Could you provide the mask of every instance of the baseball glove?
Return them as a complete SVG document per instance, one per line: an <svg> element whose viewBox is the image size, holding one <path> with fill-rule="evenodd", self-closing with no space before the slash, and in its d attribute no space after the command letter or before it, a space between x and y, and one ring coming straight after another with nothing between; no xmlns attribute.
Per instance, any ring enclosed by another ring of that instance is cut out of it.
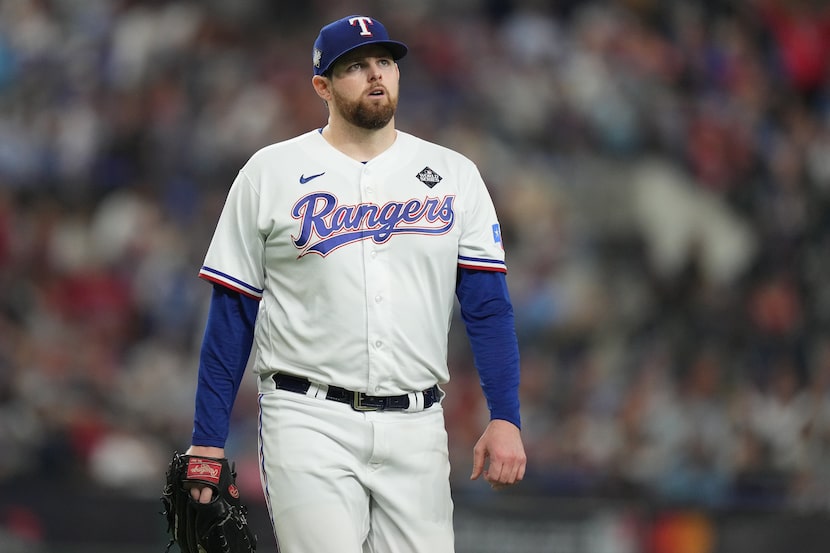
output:
<svg viewBox="0 0 830 553"><path fill-rule="evenodd" d="M168 552L173 543L178 543L181 553L249 553L256 550L256 539L247 522L247 508L241 504L239 491L235 483L236 477L235 469L230 466L227 459L193 456L175 453L166 473L166 482L161 497L171 539L167 547ZM197 484L209 486L213 491L211 502L202 504L190 496L190 488Z"/></svg>

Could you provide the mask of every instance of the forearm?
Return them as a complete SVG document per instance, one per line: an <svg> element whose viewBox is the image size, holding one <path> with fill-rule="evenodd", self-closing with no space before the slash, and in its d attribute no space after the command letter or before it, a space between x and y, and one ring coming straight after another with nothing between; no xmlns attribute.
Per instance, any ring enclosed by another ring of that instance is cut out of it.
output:
<svg viewBox="0 0 830 553"><path fill-rule="evenodd" d="M195 402L195 410L192 442L193 446L203 446L222 449L228 436L231 411L245 370L252 345L257 306L257 302L238 293L215 285L202 345Z"/></svg>
<svg viewBox="0 0 830 553"><path fill-rule="evenodd" d="M512 307L503 273L463 270L459 272L457 293L461 306L461 312L490 414L491 419L503 419L521 428L518 391L519 385L519 352Z"/></svg>

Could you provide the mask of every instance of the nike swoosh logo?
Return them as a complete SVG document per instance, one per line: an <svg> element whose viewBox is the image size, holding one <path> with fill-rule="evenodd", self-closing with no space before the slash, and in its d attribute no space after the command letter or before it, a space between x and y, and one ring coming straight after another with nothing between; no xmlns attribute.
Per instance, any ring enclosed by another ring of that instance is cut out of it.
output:
<svg viewBox="0 0 830 553"><path fill-rule="evenodd" d="M300 176L299 181L301 184L305 184L312 180L325 174L325 172L324 172L317 174L306 177L303 175Z"/></svg>

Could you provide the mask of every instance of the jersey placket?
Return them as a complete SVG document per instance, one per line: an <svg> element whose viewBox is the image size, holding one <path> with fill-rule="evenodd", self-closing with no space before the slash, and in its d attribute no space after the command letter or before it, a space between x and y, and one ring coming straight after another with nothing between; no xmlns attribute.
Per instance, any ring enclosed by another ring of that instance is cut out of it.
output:
<svg viewBox="0 0 830 553"><path fill-rule="evenodd" d="M388 257L385 244L377 244L372 238L361 241L364 259L366 305L367 307L367 338L368 366L367 393L376 395L380 392L382 383L388 376L386 372L390 366L391 353L388 330L391 323L388 316L389 274ZM383 204L379 181L370 167L366 166L363 171L360 185L362 201L376 205L380 209Z"/></svg>

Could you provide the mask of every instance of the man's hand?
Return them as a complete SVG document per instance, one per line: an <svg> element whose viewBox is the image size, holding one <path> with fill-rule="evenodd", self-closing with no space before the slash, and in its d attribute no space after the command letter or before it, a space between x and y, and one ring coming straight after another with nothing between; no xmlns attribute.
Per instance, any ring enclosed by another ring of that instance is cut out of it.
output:
<svg viewBox="0 0 830 553"><path fill-rule="evenodd" d="M476 444L473 451L473 468L470 480L474 480L483 474L485 479L493 489L502 489L523 480L526 467L526 457L519 428L505 420L494 419L490 421L483 434ZM489 459L489 463L485 471L485 465Z"/></svg>
<svg viewBox="0 0 830 553"><path fill-rule="evenodd" d="M193 445L186 451L186 455L210 457L213 458L225 458L224 448L204 446L197 446ZM195 485L189 489L192 498L200 503L210 503L213 493L212 489L205 485Z"/></svg>
<svg viewBox="0 0 830 553"><path fill-rule="evenodd" d="M247 507L241 502L240 492L236 484L236 473L233 464L223 456L212 457L198 453L225 454L222 448L192 448L196 455L174 453L167 469L160 499L164 506L163 515L167 523L167 531L171 537L167 550L176 542L181 553L254 553L256 549L256 536L247 520Z"/></svg>

